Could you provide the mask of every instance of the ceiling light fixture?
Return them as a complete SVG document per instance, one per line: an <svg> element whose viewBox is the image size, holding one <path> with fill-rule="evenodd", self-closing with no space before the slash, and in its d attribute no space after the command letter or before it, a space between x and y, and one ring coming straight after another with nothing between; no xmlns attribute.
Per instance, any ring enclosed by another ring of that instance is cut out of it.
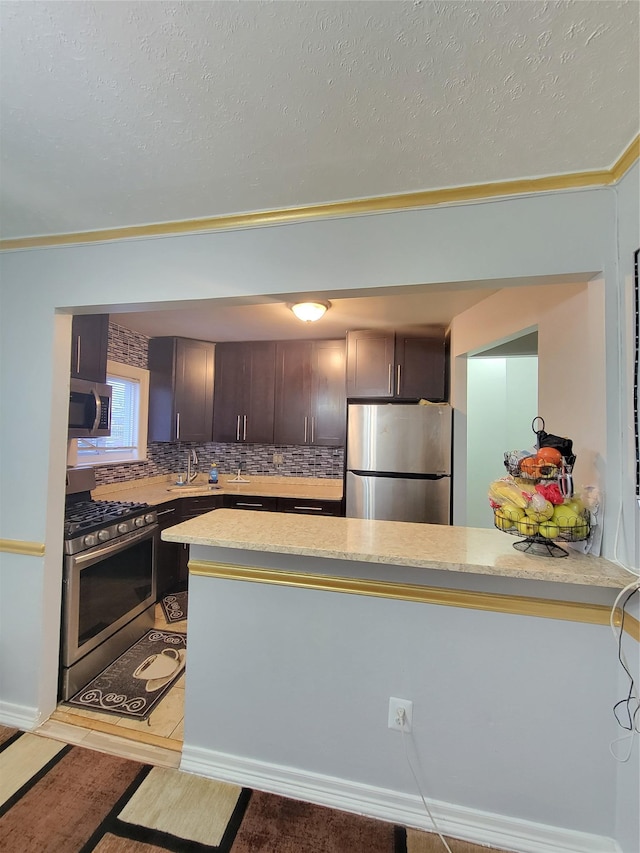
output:
<svg viewBox="0 0 640 853"><path fill-rule="evenodd" d="M305 302L294 304L290 306L292 311L298 319L304 322L314 322L320 319L325 313L332 303L329 302Z"/></svg>

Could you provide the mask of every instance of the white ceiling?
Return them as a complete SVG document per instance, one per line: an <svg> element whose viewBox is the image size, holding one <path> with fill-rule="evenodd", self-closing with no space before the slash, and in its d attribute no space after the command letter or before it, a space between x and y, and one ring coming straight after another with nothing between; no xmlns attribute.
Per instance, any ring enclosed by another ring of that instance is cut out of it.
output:
<svg viewBox="0 0 640 853"><path fill-rule="evenodd" d="M3 238L70 232L194 218L611 167L639 131L638 2L515 0L504 1L364 0L162 2L54 2L0 1L0 135L2 166L0 205Z"/></svg>
<svg viewBox="0 0 640 853"><path fill-rule="evenodd" d="M639 3L580 0L478 0L381 0L310 0L175 2L49 2L45 0L0 0L0 224L2 238L76 232L296 206L611 167L640 128ZM311 295L332 300L332 308L318 324L303 326L286 307L286 297L195 305L187 309L115 315L113 321L151 336L167 334L217 340L341 337L347 329L427 323L448 325L452 318L505 284L495 283L392 290L353 297L337 292Z"/></svg>
<svg viewBox="0 0 640 853"><path fill-rule="evenodd" d="M408 288L375 296L331 298L328 312L316 323L303 323L294 316L286 299L277 297L246 300L245 304L227 300L196 304L187 309L116 314L111 317L112 322L137 331L150 337L166 335L173 335L211 341L312 339L319 338L343 338L349 329L391 328L421 323L448 326L453 317L490 295L495 291L471 287L459 290L441 289L432 286ZM324 298L327 294L320 294L317 298Z"/></svg>
<svg viewBox="0 0 640 853"><path fill-rule="evenodd" d="M554 278L532 277L517 279L451 283L444 285L424 285L381 288L359 291L357 297L350 296L348 291L330 291L312 294L312 298L330 300L330 308L321 320L314 323L303 323L295 317L289 308L288 297L279 295L192 302L188 308L169 308L147 312L112 313L110 321L151 337L171 335L214 341L317 339L344 337L347 331L357 329L396 328L420 324L432 324L448 327L454 317L502 288L523 286L554 287L564 284L584 284L584 274L565 274Z"/></svg>

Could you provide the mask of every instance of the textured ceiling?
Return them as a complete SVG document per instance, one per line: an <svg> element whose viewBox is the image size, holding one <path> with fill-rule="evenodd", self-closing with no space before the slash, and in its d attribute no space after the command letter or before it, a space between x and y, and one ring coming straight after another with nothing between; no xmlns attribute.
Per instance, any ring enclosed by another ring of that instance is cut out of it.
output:
<svg viewBox="0 0 640 853"><path fill-rule="evenodd" d="M611 167L639 130L639 2L517 0L502 2L413 1L213 2L34 2L1 0L0 125L2 237L9 238L170 221Z"/></svg>

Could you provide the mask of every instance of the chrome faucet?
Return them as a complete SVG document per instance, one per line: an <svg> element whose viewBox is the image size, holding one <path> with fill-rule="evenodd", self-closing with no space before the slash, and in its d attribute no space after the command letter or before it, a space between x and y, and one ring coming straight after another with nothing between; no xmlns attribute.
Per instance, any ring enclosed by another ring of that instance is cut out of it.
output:
<svg viewBox="0 0 640 853"><path fill-rule="evenodd" d="M193 482L196 478L198 474L198 457L195 449L191 449L188 453L187 470L187 483Z"/></svg>

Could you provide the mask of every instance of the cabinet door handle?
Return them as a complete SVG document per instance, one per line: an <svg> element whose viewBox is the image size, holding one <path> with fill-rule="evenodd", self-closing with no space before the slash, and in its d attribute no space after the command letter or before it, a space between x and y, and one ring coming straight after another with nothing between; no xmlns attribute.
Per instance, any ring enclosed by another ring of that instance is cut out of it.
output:
<svg viewBox="0 0 640 853"><path fill-rule="evenodd" d="M308 440L308 418L306 415L304 418L304 443L306 444Z"/></svg>
<svg viewBox="0 0 640 853"><path fill-rule="evenodd" d="M179 440L180 438L180 414L178 411L176 414L176 439Z"/></svg>
<svg viewBox="0 0 640 853"><path fill-rule="evenodd" d="M314 511L321 512L323 511L323 507L309 506L293 506L294 510Z"/></svg>
<svg viewBox="0 0 640 853"><path fill-rule="evenodd" d="M401 366L399 363L397 366L397 376L396 395L400 395L401 387Z"/></svg>
<svg viewBox="0 0 640 853"><path fill-rule="evenodd" d="M76 349L76 365L77 363L76 372L80 374L81 356L81 338L79 334L77 338Z"/></svg>
<svg viewBox="0 0 640 853"><path fill-rule="evenodd" d="M239 441L240 439L240 417L241 417L238 413L237 418L237 419L236 440Z"/></svg>
<svg viewBox="0 0 640 853"><path fill-rule="evenodd" d="M392 396L392 373L393 367L392 363L389 363L388 368L388 394Z"/></svg>
<svg viewBox="0 0 640 853"><path fill-rule="evenodd" d="M243 417L243 441L246 441L247 437L247 417L246 413Z"/></svg>
<svg viewBox="0 0 640 853"><path fill-rule="evenodd" d="M263 507L263 504L259 503L242 502L238 502L234 505L238 507L240 506L245 507L259 508Z"/></svg>
<svg viewBox="0 0 640 853"><path fill-rule="evenodd" d="M313 444L315 441L315 420L316 420L315 416L311 416L311 443Z"/></svg>

